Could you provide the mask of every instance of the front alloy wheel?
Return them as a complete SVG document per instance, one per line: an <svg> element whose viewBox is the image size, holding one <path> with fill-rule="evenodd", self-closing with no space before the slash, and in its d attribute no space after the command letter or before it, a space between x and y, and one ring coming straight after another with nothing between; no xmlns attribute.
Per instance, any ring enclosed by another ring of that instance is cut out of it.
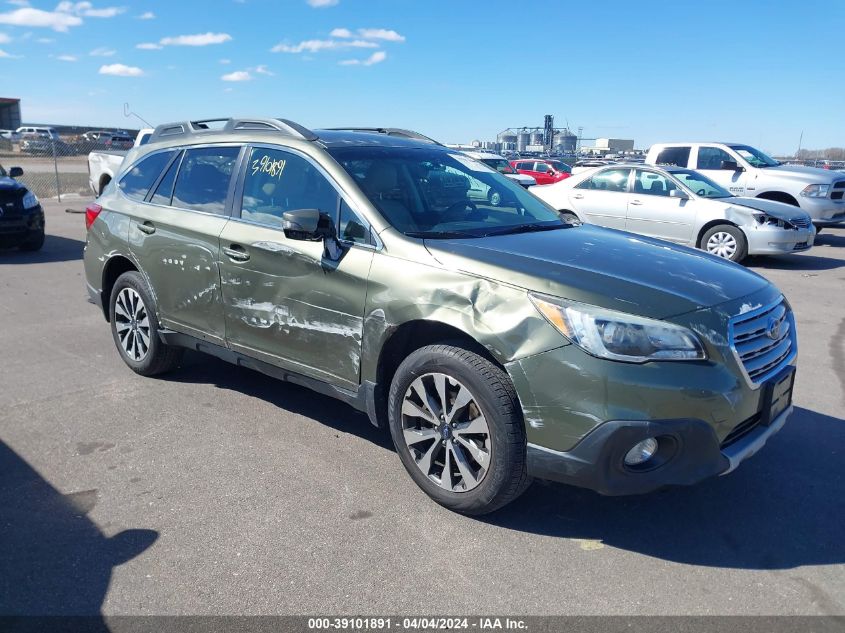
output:
<svg viewBox="0 0 845 633"><path fill-rule="evenodd" d="M417 466L428 479L449 492L463 493L473 489L481 483L487 473L491 457L491 439L487 422L470 390L459 381L442 373L427 373L414 380L405 392L402 407L402 422L404 441Z"/></svg>
<svg viewBox="0 0 845 633"><path fill-rule="evenodd" d="M150 324L148 311L139 293L130 287L125 287L119 292L115 305L115 326L119 342L123 350L130 359L137 362L142 361L149 352L150 344Z"/></svg>

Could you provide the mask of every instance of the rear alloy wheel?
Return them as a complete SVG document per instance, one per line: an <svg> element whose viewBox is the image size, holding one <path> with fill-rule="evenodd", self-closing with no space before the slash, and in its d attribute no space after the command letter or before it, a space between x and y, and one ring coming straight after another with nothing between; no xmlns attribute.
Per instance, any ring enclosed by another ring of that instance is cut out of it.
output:
<svg viewBox="0 0 845 633"><path fill-rule="evenodd" d="M388 402L390 432L401 461L413 480L436 502L454 511L472 515L489 513L510 502L522 493L530 483L526 468L525 429L517 397L509 376L501 368L477 353L456 345L441 344L427 346L413 352L401 363L392 381Z"/></svg>
<svg viewBox="0 0 845 633"><path fill-rule="evenodd" d="M703 236L701 242L701 248L710 254L715 255L734 262L740 262L747 256L747 242L745 236L740 229L732 225L723 224L710 228Z"/></svg>
<svg viewBox="0 0 845 633"><path fill-rule="evenodd" d="M178 366L183 353L182 349L166 345L159 337L155 306L143 276L135 270L122 274L116 281L110 296L110 319L113 338L123 360L132 370L141 375L150 376L166 372Z"/></svg>

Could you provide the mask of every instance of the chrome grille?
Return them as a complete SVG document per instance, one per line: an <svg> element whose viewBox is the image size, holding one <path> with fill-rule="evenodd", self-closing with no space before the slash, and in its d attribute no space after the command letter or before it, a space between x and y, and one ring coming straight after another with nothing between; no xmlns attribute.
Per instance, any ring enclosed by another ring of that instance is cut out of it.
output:
<svg viewBox="0 0 845 633"><path fill-rule="evenodd" d="M791 224L798 228L803 229L809 228L811 221L808 217L799 217L788 220Z"/></svg>
<svg viewBox="0 0 845 633"><path fill-rule="evenodd" d="M797 349L793 315L781 297L777 303L735 316L731 319L729 327L731 345L750 381L755 384L763 382L793 359Z"/></svg>

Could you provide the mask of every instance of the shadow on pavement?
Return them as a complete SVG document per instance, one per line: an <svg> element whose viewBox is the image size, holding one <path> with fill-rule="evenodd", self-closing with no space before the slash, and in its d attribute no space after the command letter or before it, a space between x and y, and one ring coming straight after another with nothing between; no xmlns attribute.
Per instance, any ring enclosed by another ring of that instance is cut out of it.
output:
<svg viewBox="0 0 845 633"><path fill-rule="evenodd" d="M31 615L85 615L98 617L85 620L86 630L107 631L99 616L113 568L139 555L157 539L158 533L152 530L134 529L126 530L107 538L87 516L97 502L97 490L82 491L70 494L62 494L43 478L5 443L0 440L0 616Z"/></svg>
<svg viewBox="0 0 845 633"><path fill-rule="evenodd" d="M83 241L48 234L41 250L33 252L22 251L15 248L7 249L0 248L0 265L11 264L33 264L81 260L83 255L83 248L85 244Z"/></svg>
<svg viewBox="0 0 845 633"><path fill-rule="evenodd" d="M797 407L784 429L770 440L764 449L732 474L686 488L674 488L638 497L603 497L594 493L557 484L537 483L519 500L482 520L510 529L558 537L600 541L606 545L673 562L712 567L755 569L790 569L806 565L828 565L845 563L845 521L845 499L841 493L845 486L845 421Z"/></svg>
<svg viewBox="0 0 845 633"><path fill-rule="evenodd" d="M749 257L744 263L750 269L766 269L810 271L834 270L840 268L845 268L845 259L838 259L812 254L820 251L811 250L809 253L783 256L759 256Z"/></svg>
<svg viewBox="0 0 845 633"><path fill-rule="evenodd" d="M328 427L347 433L352 433L384 449L394 450L388 431L378 429L371 424L367 415L336 399L315 392L307 388L270 377L253 370L236 366L213 357L192 351L186 351L182 365L177 370L163 375L161 379L177 382L199 384L213 384L219 388L235 391L259 398L280 408L311 418Z"/></svg>

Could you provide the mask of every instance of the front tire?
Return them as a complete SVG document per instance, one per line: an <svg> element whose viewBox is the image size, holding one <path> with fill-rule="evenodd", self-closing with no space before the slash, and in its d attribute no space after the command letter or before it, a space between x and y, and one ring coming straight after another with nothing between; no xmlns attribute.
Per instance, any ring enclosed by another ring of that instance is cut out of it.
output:
<svg viewBox="0 0 845 633"><path fill-rule="evenodd" d="M144 278L139 272L130 271L121 275L114 284L109 301L111 330L115 344L124 362L135 372L144 376L152 376L167 372L178 366L183 353L182 349L166 345L160 340L155 305Z"/></svg>
<svg viewBox="0 0 845 633"><path fill-rule="evenodd" d="M526 469L526 443L524 425L514 387L503 370L478 354L454 345L441 344L423 347L409 355L398 368L391 385L388 402L389 424L393 440L402 463L417 485L436 502L454 511L469 515L482 515L493 511L516 499L531 484Z"/></svg>
<svg viewBox="0 0 845 633"><path fill-rule="evenodd" d="M37 232L28 236L19 246L20 250L28 252L33 252L38 251L43 247L45 240L45 231L42 229Z"/></svg>
<svg viewBox="0 0 845 633"><path fill-rule="evenodd" d="M743 232L734 225L722 224L710 228L702 237L700 248L709 253L737 263L741 262L747 255L747 241Z"/></svg>

